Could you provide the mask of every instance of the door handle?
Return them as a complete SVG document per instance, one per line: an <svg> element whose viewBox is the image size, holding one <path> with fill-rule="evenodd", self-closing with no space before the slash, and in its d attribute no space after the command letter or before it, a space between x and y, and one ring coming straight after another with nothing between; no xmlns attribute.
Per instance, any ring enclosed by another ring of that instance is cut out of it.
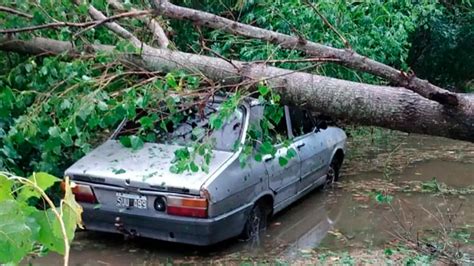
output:
<svg viewBox="0 0 474 266"><path fill-rule="evenodd" d="M305 143L301 143L297 145L297 149L299 149L305 146Z"/></svg>

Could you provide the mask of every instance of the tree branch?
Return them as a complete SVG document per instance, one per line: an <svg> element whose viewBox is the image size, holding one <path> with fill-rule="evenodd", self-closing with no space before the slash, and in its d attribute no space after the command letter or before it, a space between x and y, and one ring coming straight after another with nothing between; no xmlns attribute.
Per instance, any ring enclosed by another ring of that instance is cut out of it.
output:
<svg viewBox="0 0 474 266"><path fill-rule="evenodd" d="M457 109L449 109L436 102L427 99L402 87L393 87L372 85L354 82L273 67L260 63L252 63L232 60L233 66L223 59L163 49L157 49L144 45L141 54L132 55L126 54L118 55L118 59L139 65L151 71L158 71L167 72L181 70L190 73L202 73L207 77L224 85L234 85L241 84L242 80L257 82L264 80L277 93L281 95L283 103L298 106L302 106L312 112L319 112L337 119L344 119L356 124L378 126L414 133L419 133L446 137L474 142L474 98L467 95L459 94L462 103ZM93 54L94 50L79 51L69 42L40 38L34 38L26 41L15 39L0 38L0 50L31 53L49 51L53 53L67 53L75 55L87 52ZM108 51L113 50L113 46L102 45L90 47L100 51L104 50Z"/></svg>
<svg viewBox="0 0 474 266"><path fill-rule="evenodd" d="M106 22L105 24L107 28L113 32L120 37L129 41L136 47L139 47L144 44L134 35L124 28L117 23L113 22ZM109 19L101 12L102 11L97 10L94 6L90 5L89 4L88 12L91 17L95 20L101 21ZM76 4L80 4L82 2L79 0L75 0Z"/></svg>
<svg viewBox="0 0 474 266"><path fill-rule="evenodd" d="M13 14L19 16L25 17L29 19L32 19L33 17L32 15L25 13L15 9L3 6L0 6L0 12L5 12Z"/></svg>
<svg viewBox="0 0 474 266"><path fill-rule="evenodd" d="M309 1L311 0L305 0L305 1L309 7L310 6L314 11L329 28L341 39L344 44L344 46L348 49L352 50L352 48L350 44L344 36L330 23L327 19L317 8L314 4Z"/></svg>
<svg viewBox="0 0 474 266"><path fill-rule="evenodd" d="M66 22L57 22L49 23L38 25L19 28L14 28L10 29L0 30L0 34L12 34L17 33L34 31L49 28L71 27L87 27L95 24L97 22L93 21L91 22L78 23Z"/></svg>
<svg viewBox="0 0 474 266"><path fill-rule="evenodd" d="M75 34L75 36L79 35L84 32L90 29L104 24L112 21L127 17L131 17L140 16L153 13L150 11L136 11L134 12L129 12L123 13L108 17L102 16L96 16L101 18L93 21L87 22L78 23L68 22L57 22L49 23L38 25L19 28L0 30L0 34L9 34L25 32L33 31L43 29L50 28L71 27L86 28L79 32Z"/></svg>
<svg viewBox="0 0 474 266"><path fill-rule="evenodd" d="M121 18L141 16L151 14L151 12L147 10L143 11L136 10L134 11L121 13L113 16L108 17L104 16L100 16L96 13L98 12L92 12L94 13L99 17L103 19L98 19L96 23L87 27L74 35L76 37L84 32L93 28L101 25L105 23L113 21ZM101 11L95 10L99 12Z"/></svg>
<svg viewBox="0 0 474 266"><path fill-rule="evenodd" d="M166 0L149 0L153 7L160 14L167 17L182 20L188 20L198 25L204 26L224 31L229 33L262 40L276 44L288 49L297 49L313 57L335 58L339 59L340 64L353 69L375 75L383 78L398 86L404 87L417 93L426 98L448 106L456 106L461 103L458 95L434 85L413 75L408 74L359 54L351 50L339 49L332 47L309 41L302 42L299 36L297 37L284 34L237 22L206 12L175 5Z"/></svg>
<svg viewBox="0 0 474 266"><path fill-rule="evenodd" d="M145 23L153 34L154 37L157 43L160 48L167 48L169 44L169 40L160 24L157 20L143 16L143 17L138 18L140 19ZM117 0L107 0L108 3L114 8L122 12L126 10L123 5L122 3L121 3ZM131 11L139 11L136 9L132 8Z"/></svg>

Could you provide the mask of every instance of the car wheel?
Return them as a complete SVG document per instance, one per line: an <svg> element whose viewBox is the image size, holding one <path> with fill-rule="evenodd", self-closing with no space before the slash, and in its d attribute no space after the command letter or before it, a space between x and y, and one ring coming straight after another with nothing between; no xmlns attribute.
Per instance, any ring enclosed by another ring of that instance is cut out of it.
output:
<svg viewBox="0 0 474 266"><path fill-rule="evenodd" d="M328 169L326 176L326 180L323 186L323 190L324 189L331 187L339 178L339 174L340 164L337 159L334 158L331 162Z"/></svg>
<svg viewBox="0 0 474 266"><path fill-rule="evenodd" d="M262 203L257 203L252 209L249 214L247 218L245 226L241 236L242 239L247 240L253 239L258 237L260 231L266 228L268 219L268 212Z"/></svg>

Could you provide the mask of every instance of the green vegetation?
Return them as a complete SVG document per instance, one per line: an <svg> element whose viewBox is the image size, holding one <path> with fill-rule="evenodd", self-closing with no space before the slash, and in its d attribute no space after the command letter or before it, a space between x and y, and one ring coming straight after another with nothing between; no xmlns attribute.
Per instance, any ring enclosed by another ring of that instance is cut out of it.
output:
<svg viewBox="0 0 474 266"><path fill-rule="evenodd" d="M76 203L68 179L64 183L64 189L63 196L56 200L48 195L59 186L60 179L45 173L33 173L28 179L0 172L0 263L18 263L27 255L41 255L53 251L64 255L67 264L69 252L69 245L74 237L76 227L81 224L81 207Z"/></svg>
<svg viewBox="0 0 474 266"><path fill-rule="evenodd" d="M72 38L79 29L66 27L58 29L48 29L34 32L37 36L50 37L62 40L72 40L77 47L89 43L116 44L117 48L114 52L99 54L95 57L77 57L72 60L66 56L46 57L26 57L2 52L1 62L4 67L0 71L0 167L24 176L34 171L43 171L61 175L65 168L107 137L123 118L137 119L137 109L156 110L154 115L140 118L140 128L134 135L120 139L123 144L135 149L140 148L144 141L154 140L148 133L153 121L159 119L162 130L169 121L176 123L183 119L181 110L204 95L209 84L203 77L181 73L169 73L165 75L154 75L122 65L117 59L118 54L139 52L127 43L118 39L102 26L83 33L80 38ZM345 1L319 1L317 8L348 41L353 49L372 58L397 67L407 68L405 61L410 47L409 36L428 14L441 14L446 9L442 5L428 1L421 4L395 1L373 2L355 2L347 5ZM289 34L300 34L306 38L338 47L343 45L341 39L324 24L311 7L300 1L192 1L181 1L184 5L194 6L266 28ZM302 58L300 52L284 50L266 43L226 34L216 30L203 29L198 32L186 22L172 22L168 27L183 37L172 39L177 47L186 51L200 51L200 32L213 52L229 58L248 60L276 59L280 60ZM29 1L19 1L15 7L34 16L31 21L4 13L0 13L1 26L6 28L45 23L53 20L77 22L88 20L86 5L74 6L71 1L63 1L62 6L46 0L41 2L41 7ZM325 64L310 68L316 73L355 80L379 83L374 77L352 71L336 65ZM196 156L182 151L176 158L176 172L197 169L191 159ZM146 39L148 35L142 22L136 19L129 19L126 24L137 35ZM274 63L292 69L298 69L312 67L306 63L283 63ZM96 8L106 10L106 1L92 1ZM128 6L143 7L143 3L131 1ZM195 147L195 151L205 154L206 148ZM30 33L22 33L19 37L30 38ZM283 165L290 155L280 160ZM261 95L268 93L262 89ZM246 155L250 154L248 145ZM223 121L217 118L216 123Z"/></svg>
<svg viewBox="0 0 474 266"><path fill-rule="evenodd" d="M118 56L138 54L142 52L112 34L104 27L97 27L75 36L81 30L71 27L35 31L34 36L70 41L78 48L93 44L112 44L117 47L114 51L99 53L95 56L76 55L42 56L33 57L0 51L0 133L0 170L16 174L0 174L0 233L11 237L0 237L0 263L20 261L26 254L39 254L48 250L67 254L67 247L80 220L80 210L74 201L68 185L64 196L57 189L58 179L42 172L62 176L64 169L109 136L114 128L125 118L137 122L137 126L130 135L120 137L120 142L131 149L139 149L147 142L155 141L157 136L185 119L188 111L225 90L224 86L215 83L200 75L191 75L183 72L163 73L151 73L135 66L122 64ZM433 1L360 1L324 0L317 3L317 10L346 38L353 50L376 60L407 71L411 63L417 73L441 84L472 90L472 28L472 13L464 12L462 18L445 17L471 5L467 4L457 8ZM289 59L300 59L304 56L298 51L282 49L277 46L204 28L197 30L190 22L172 21L166 24L166 29L172 36L173 45L181 50L248 61L275 59L274 65L292 69L304 69L309 72L346 79L378 84L383 83L380 79L333 64L311 64L307 62L283 62ZM345 44L335 32L331 31L303 0L250 0L199 1L181 0L179 4L191 6L243 22L284 33L301 36L310 40L342 48ZM228 96L221 109L211 115L207 130L219 129L244 96L258 97L269 106L263 123L251 126L240 160L242 167L252 158L260 162L265 155L275 155L274 142L289 143L283 138L272 139L269 133L282 117L279 96L262 83L252 88L235 88L235 94ZM49 0L31 1L21 0L14 3L15 8L32 15L31 19L0 12L0 28L15 28L58 21L79 22L89 20L86 4L75 6L72 1L57 1ZM205 171L211 159L212 140L207 139L176 151L173 166L170 170L175 173ZM384 132L377 129L348 128L354 140L370 137L375 142L384 142L387 146L394 145ZM136 18L124 20L125 26L144 41L152 41L145 24ZM92 5L109 15L113 14L104 0L92 0ZM126 7L148 8L146 1L133 0L126 3ZM290 148L287 154L277 159L283 167L296 153ZM379 193L374 196L380 203L391 203L390 195ZM425 183L423 189L443 191L438 183ZM32 33L20 33L19 37L25 39L34 37ZM53 205L43 203L49 198L54 199ZM461 59L457 65L450 64L455 59ZM124 169L117 169L116 174L123 173ZM348 256L344 261L351 264L351 260ZM197 156L205 159L197 163ZM26 179L15 176L32 176ZM441 66L450 66L448 71ZM197 136L203 132L192 132ZM58 212L62 220L56 219ZM428 44L428 39L436 42ZM417 60L421 55L425 60Z"/></svg>
<svg viewBox="0 0 474 266"><path fill-rule="evenodd" d="M413 34L411 38L412 46L409 53L409 57L407 61L417 75L430 80L436 84L456 90L469 92L474 90L474 74L472 70L474 66L474 31L472 30L474 26L474 12L473 6L466 0L466 6L461 5L457 8L451 7L448 12L440 14L431 14L428 20L419 26Z"/></svg>
<svg viewBox="0 0 474 266"><path fill-rule="evenodd" d="M409 1L353 1L349 3L341 0L336 1L325 0L316 2L319 11L347 40L354 50L373 59L398 68L407 69L406 61L410 47L409 36L425 19L429 14L442 14L444 7L434 1L422 1L422 3L413 3ZM309 40L337 47L343 48L344 44L338 36L325 25L312 8L308 6L304 0L282 1L263 0L257 1L193 1L181 0L181 4L218 14L260 27L287 34L299 35ZM210 30L202 29L203 38L208 41L208 45L213 51L230 58L243 60L292 59L302 58L302 54L296 50L291 51L260 41L239 37L216 30ZM175 41L180 50L189 51L201 51L200 34L189 22L180 22L171 23L173 30L177 31L179 36L187 36L187 38L180 38ZM329 65L312 66L312 71L323 75L378 84L379 80L367 74L361 74L337 65ZM304 63L291 63L283 62L276 65L291 69L307 69L312 64ZM213 54L204 49L205 53Z"/></svg>

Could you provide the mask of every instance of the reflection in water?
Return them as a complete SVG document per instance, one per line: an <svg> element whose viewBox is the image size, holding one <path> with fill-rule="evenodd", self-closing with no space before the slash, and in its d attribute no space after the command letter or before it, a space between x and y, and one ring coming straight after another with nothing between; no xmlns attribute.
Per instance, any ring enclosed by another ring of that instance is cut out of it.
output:
<svg viewBox="0 0 474 266"><path fill-rule="evenodd" d="M349 248L365 248L383 245L394 238L392 233L399 229L400 222L414 233L424 228L438 228L437 220L421 210L420 206L432 213L448 209L457 210L461 221L474 221L474 206L469 203L474 197L458 198L448 198L436 197L424 194L396 194L392 210L385 205L378 205L372 200L368 202L355 201L351 193L339 190L324 192L315 191L272 219L270 226L262 234L259 241L241 242L234 239L209 247L197 247L170 243L148 239L136 239L124 241L122 236L112 234L89 232L80 232L72 247L71 265L104 265L104 263L115 265L143 264L145 262L152 264L168 262L208 262L251 257L257 259L279 258L290 261L300 256L302 251L313 249L317 247L334 250ZM44 258L35 260L33 264L48 265L61 264L61 257L51 254ZM399 214L404 213L404 221L397 221L393 211Z"/></svg>

